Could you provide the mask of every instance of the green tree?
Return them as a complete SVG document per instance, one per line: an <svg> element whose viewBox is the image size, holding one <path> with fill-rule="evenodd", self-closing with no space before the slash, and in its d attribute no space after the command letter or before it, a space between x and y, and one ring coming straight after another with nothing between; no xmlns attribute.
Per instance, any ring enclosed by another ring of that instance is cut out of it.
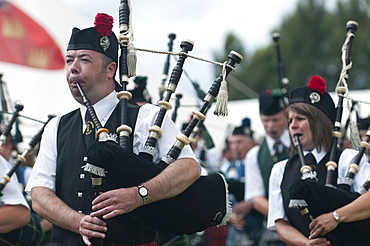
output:
<svg viewBox="0 0 370 246"><path fill-rule="evenodd" d="M328 91L334 91L342 68L341 58L342 54L341 48L346 37L346 24L350 19L359 23L359 30L355 34L352 51L353 66L349 72L348 89L358 89L369 88L370 69L368 69L370 57L370 41L368 32L370 23L369 8L369 0L339 0L334 8L328 10L325 6L324 1L316 0L300 0L293 13L285 18L273 31L281 33L280 47L290 84L290 88L306 85L309 78L313 75L319 75L326 78ZM241 49L245 58L233 75L239 81L257 92L267 89L271 89L280 87L277 66L277 57L273 42L269 45L248 54L239 40L234 34L228 34L225 43L225 53L232 49ZM231 88L229 92L230 100L246 99L251 97Z"/></svg>
<svg viewBox="0 0 370 246"><path fill-rule="evenodd" d="M370 23L370 2L367 0L349 0L343 1L343 0L338 2L336 10L333 14L335 19L342 20L342 24L349 20L353 20L357 21L359 25L358 32L356 32L352 50L352 56L353 68L349 72L349 89L369 89L370 85L370 80L369 82L370 74L369 66L370 50L370 37L369 33Z"/></svg>
<svg viewBox="0 0 370 246"><path fill-rule="evenodd" d="M246 50L241 41L238 37L232 33L228 33L226 37L223 49L221 52L214 52L214 59L217 61L225 61L228 55L232 50L237 52L244 57L243 58L240 64L241 65L237 65L236 70L230 73L227 80L229 83L228 89L229 97L233 100L244 99L249 97L249 95L254 92L250 92L248 86L244 82L239 79L243 77L243 68L248 65L244 63L248 61L247 54ZM216 67L215 72L216 77L220 74L220 69ZM241 87L245 87L244 89L244 93Z"/></svg>

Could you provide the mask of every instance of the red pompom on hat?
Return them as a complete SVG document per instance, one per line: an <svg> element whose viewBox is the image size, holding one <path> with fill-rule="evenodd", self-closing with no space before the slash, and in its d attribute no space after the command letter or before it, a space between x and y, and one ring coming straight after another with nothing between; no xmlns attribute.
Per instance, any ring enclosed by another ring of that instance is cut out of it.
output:
<svg viewBox="0 0 370 246"><path fill-rule="evenodd" d="M295 89L290 92L289 97L289 105L300 102L309 104L319 109L329 118L332 123L334 124L336 111L334 103L330 95L326 91L326 82L322 77L318 76L312 76L308 82L307 86L300 87Z"/></svg>
<svg viewBox="0 0 370 246"><path fill-rule="evenodd" d="M321 95L322 94L326 92L326 83L324 79L322 77L318 76L312 76L309 81L307 86L311 89L314 90L318 91Z"/></svg>
<svg viewBox="0 0 370 246"><path fill-rule="evenodd" d="M95 20L94 22L95 28L103 37L106 36L110 36L112 32L113 24L114 21L112 16L109 15L104 13L99 13L95 16Z"/></svg>

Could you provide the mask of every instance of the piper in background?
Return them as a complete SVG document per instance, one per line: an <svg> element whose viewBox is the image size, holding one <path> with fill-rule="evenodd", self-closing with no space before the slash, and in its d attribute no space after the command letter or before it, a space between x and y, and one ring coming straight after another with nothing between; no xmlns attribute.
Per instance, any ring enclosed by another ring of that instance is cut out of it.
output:
<svg viewBox="0 0 370 246"><path fill-rule="evenodd" d="M266 134L261 144L252 148L247 154L246 159L245 178L246 176L245 189L245 199L253 203L253 207L267 218L268 212L268 195L269 179L273 165L277 162L289 158L289 153L290 141L287 126L287 121L285 115L286 104L284 100L285 94L279 89L267 90L260 94L259 101L260 118ZM276 231L266 230L262 237L259 245L267 246L268 245L286 245L280 238Z"/></svg>
<svg viewBox="0 0 370 246"><path fill-rule="evenodd" d="M252 203L244 199L245 175L245 166L249 164L246 161L246 156L249 150L255 146L256 144L253 137L253 131L251 128L251 123L249 118L244 118L241 126L235 127L229 139L230 147L234 154L234 159L229 162L223 163L220 170L224 174L229 186L229 191L232 195L233 211L231 215L228 236L226 245L230 246L237 245L258 245L260 239L263 231L263 215L253 209Z"/></svg>
<svg viewBox="0 0 370 246"><path fill-rule="evenodd" d="M139 105L141 105L147 103L152 103L150 94L149 93L146 87L147 85L147 77L145 76L136 76L134 80L135 86L132 90L130 90L128 91L132 94L132 98L128 101L131 103L135 103Z"/></svg>
<svg viewBox="0 0 370 246"><path fill-rule="evenodd" d="M360 118L358 124L358 126L360 138L363 142L366 138L366 133L367 133L370 126L370 117L365 117L367 118ZM366 153L365 151L368 161L369 162L370 162L370 158L369 149L367 149Z"/></svg>

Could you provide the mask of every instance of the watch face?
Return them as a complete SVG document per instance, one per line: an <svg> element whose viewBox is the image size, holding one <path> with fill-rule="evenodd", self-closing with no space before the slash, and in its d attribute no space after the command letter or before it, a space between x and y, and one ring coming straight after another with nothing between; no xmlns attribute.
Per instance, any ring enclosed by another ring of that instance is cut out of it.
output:
<svg viewBox="0 0 370 246"><path fill-rule="evenodd" d="M147 196L148 192L146 188L144 187L140 187L139 192L140 195L143 196Z"/></svg>
<svg viewBox="0 0 370 246"><path fill-rule="evenodd" d="M338 221L340 219L339 215L335 212L333 214L335 220Z"/></svg>

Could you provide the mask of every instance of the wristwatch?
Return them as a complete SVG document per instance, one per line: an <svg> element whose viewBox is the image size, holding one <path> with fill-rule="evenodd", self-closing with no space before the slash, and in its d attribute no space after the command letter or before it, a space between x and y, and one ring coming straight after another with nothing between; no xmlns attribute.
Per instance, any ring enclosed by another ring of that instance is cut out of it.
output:
<svg viewBox="0 0 370 246"><path fill-rule="evenodd" d="M143 201L143 205L147 204L148 202L148 192L147 188L142 185L139 185L137 186L139 195L142 197Z"/></svg>
<svg viewBox="0 0 370 246"><path fill-rule="evenodd" d="M339 223L340 223L340 218L339 214L335 211L332 213L335 220L336 221Z"/></svg>

